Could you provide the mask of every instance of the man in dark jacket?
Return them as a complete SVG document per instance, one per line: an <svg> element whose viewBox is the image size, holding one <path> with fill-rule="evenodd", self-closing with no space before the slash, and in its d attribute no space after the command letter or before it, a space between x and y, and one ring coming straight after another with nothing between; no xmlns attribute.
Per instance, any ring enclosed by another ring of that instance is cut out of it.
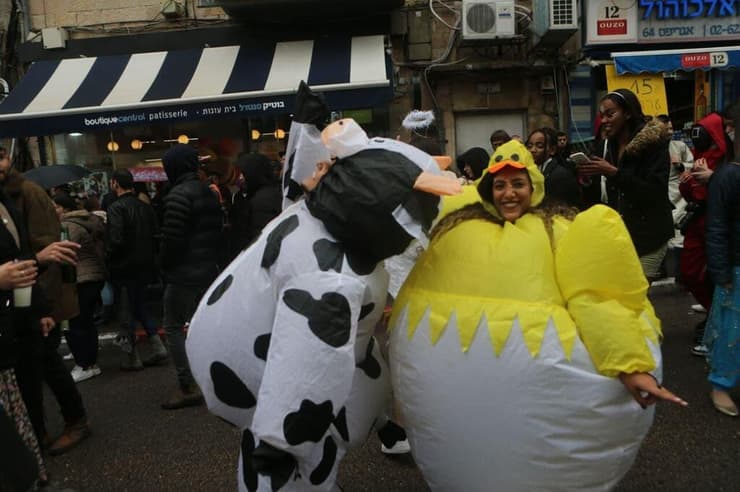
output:
<svg viewBox="0 0 740 492"><path fill-rule="evenodd" d="M163 323L170 351L176 370L179 387L170 398L161 405L163 409L176 409L201 404L203 399L191 373L185 350L185 336L182 329L189 321L205 291L218 273L217 259L222 238L222 212L217 198L207 185L199 180L197 173L199 164L197 152L188 145L176 144L163 157L164 168L172 188L163 201L162 239L160 252L161 266L165 284L163 300Z"/></svg>
<svg viewBox="0 0 740 492"><path fill-rule="evenodd" d="M155 269L155 245L157 230L156 218L152 207L138 199L135 194L133 178L130 172L124 169L115 171L111 180L112 188L117 196L116 201L111 204L107 212L107 223L106 260L116 299L123 301L122 292L126 292L129 319L125 321L126 315L122 302L121 319L124 325L121 335L122 347L126 355L121 365L121 370L142 370L144 365L155 365L167 359L167 352L157 332L157 327L148 315L144 305L146 286L152 279L152 273ZM136 321L140 322L146 331L151 348L151 356L142 362L135 347L136 337L135 332Z"/></svg>

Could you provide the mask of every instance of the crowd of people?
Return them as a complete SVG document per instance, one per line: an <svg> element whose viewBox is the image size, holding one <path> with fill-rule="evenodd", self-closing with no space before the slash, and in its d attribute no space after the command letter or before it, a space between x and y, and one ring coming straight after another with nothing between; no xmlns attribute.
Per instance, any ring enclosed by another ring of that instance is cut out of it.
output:
<svg viewBox="0 0 740 492"><path fill-rule="evenodd" d="M236 257L259 239L261 231L283 211L280 171L264 154L243 154L236 161L241 176L233 192L225 196L208 181L196 148L177 143L162 156L169 188L155 210L128 170L116 170L110 178L111 194L100 207L93 198L82 203L62 188L45 191L13 168L7 150L0 148L0 270L0 430L3 446L15 450L13 474L0 474L0 490L53 490L44 463L44 453L61 454L91 435L87 412L76 383L98 376L98 318L103 290L112 289L121 328L116 341L123 353L120 370L136 371L171 360L174 369L172 394L160 404L166 411L204 404L203 383L194 372L186 345L187 328L205 295L209 305L225 282L224 271L250 276L250 256ZM668 116L646 117L635 94L620 88L601 99L598 136L582 160L573 155L566 134L547 127L533 129L524 140L498 129L490 137L493 154L481 147L470 148L455 159L458 182L478 191L479 210L447 215L431 234L414 234L412 246L404 252L412 237L397 229L398 245L389 234L379 246L362 232L372 219L385 226L386 218L363 212L362 219L350 226L330 208L348 199L339 187L318 197L321 182L332 183L331 163L320 165L307 189L307 214L320 219L331 234L315 243L340 239L353 262L370 251L374 262L405 258L400 275L391 269L393 288L382 293L409 301L401 286L423 251L466 221L482 218L500 226L528 222L533 215L544 221L552 239L553 216L572 218L600 203L616 212L626 227L644 278L651 282L673 271L708 316L697 328L692 353L706 357L710 364L711 401L717 410L732 417L739 413L729 391L737 386L740 363L738 348L740 290L735 286L740 278L740 167L734 161L738 149L730 123L738 118L737 104L725 114L711 113L692 127L692 151L684 142L672 139L673 126ZM648 354L637 371L612 370L640 406L662 399L684 404L648 374L655 368ZM61 436L50 436L45 426L42 385L45 381L58 402L66 426ZM162 287L162 333L145 304L153 283ZM404 429L389 419L380 437L391 429L394 436L382 442L386 452L401 442L403 451L410 450ZM430 156L443 153L434 140L417 133L410 143ZM504 166L495 160L497 149L519 148L508 143L518 140L525 145ZM58 350L64 335L74 359L74 369L68 371ZM438 181L432 184L404 183L403 187L442 196ZM370 331L358 352L370 357L374 350ZM323 272L342 265L323 267L326 252L313 247ZM402 226L429 233L428 213L421 228L410 225L411 215ZM522 151L532 156L531 167L524 168ZM290 308L300 313L307 298ZM414 214L430 205L421 199ZM144 343L139 343L138 326L144 328ZM345 177L344 185L363 173ZM349 244L364 236L364 245ZM342 239L344 227L353 233ZM277 457L278 449L265 449ZM533 203L532 193L542 193Z"/></svg>

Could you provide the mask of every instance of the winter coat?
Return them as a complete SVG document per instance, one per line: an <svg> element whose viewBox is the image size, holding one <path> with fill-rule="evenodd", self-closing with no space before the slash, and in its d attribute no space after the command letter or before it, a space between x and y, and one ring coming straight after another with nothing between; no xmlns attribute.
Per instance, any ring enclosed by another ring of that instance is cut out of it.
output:
<svg viewBox="0 0 740 492"><path fill-rule="evenodd" d="M31 320L37 319L51 314L51 306L49 305L42 289L37 284L33 286L31 308L14 308L13 303L13 290L0 290L0 370L7 369L15 365L19 351L18 346L20 338L31 335L30 330L38 328L37 324L31 324ZM12 236L6 227L0 225L0 265L16 259L31 258L33 254L30 247L29 238L23 219L7 196L0 192L0 200L8 210L18 231L20 243L20 249L16 244Z"/></svg>
<svg viewBox="0 0 740 492"><path fill-rule="evenodd" d="M15 169L11 169L3 188L8 197L12 200L24 221L24 225L27 230L31 251L35 254L42 250L50 244L60 240L61 232L61 223L57 215L53 202L45 190L35 183L27 180ZM73 318L79 314L76 287L72 284L66 284L62 282L61 266L57 264L49 264L38 277L38 282L52 306L51 316L58 322Z"/></svg>
<svg viewBox="0 0 740 492"><path fill-rule="evenodd" d="M105 226L101 218L85 210L64 213L62 224L68 228L71 240L80 244L81 248L77 253L78 259L76 268L77 272L77 283L100 281L104 280L106 276L105 259Z"/></svg>
<svg viewBox="0 0 740 492"><path fill-rule="evenodd" d="M709 184L709 193L707 207L706 241L707 255L707 269L713 282L718 285L722 285L733 282L733 267L740 266L740 163L734 162L720 166L713 175Z"/></svg>
<svg viewBox="0 0 740 492"><path fill-rule="evenodd" d="M658 249L667 243L674 235L673 229L672 206L667 195L670 166L669 144L670 136L667 130L660 122L651 121L639 128L632 136L623 153L621 159L617 159L618 151L617 143L613 141L607 142L605 159L618 168L616 175L606 177L607 204L620 214L629 231L634 245L640 257ZM593 179L589 187L598 196L601 179ZM594 193L587 193L593 197Z"/></svg>
<svg viewBox="0 0 740 492"><path fill-rule="evenodd" d="M545 178L545 201L549 203L558 203L578 208L581 208L583 204L580 189L575 172L564 162L557 156L545 163L540 169Z"/></svg>
<svg viewBox="0 0 740 492"><path fill-rule="evenodd" d="M706 206L708 190L707 185L699 183L692 177L678 186L682 195L696 210L685 228L683 248L680 260L680 275L682 282L701 305L709 310L713 295L713 286L707 275L706 231L707 227ZM695 151L694 155L696 159L702 158L706 159L708 168L712 170L718 169L725 160L729 150L724 130L722 117L716 113L711 113L697 123L704 127L711 137L713 144L710 148L702 152Z"/></svg>
<svg viewBox="0 0 740 492"><path fill-rule="evenodd" d="M128 192L119 196L117 200L110 205L107 212L106 242L105 247L108 270L113 281L132 279L151 280L156 267L155 254L157 229L156 218L152 207L138 199L133 192Z"/></svg>
<svg viewBox="0 0 740 492"><path fill-rule="evenodd" d="M199 287L204 287L211 283L218 273L218 260L222 239L223 216L218 199L205 183L201 182L196 174L198 165L197 154L192 148L183 145L173 147L163 158L164 167L172 188L164 198L163 205L162 239L160 253L160 260L163 276L166 283Z"/></svg>
<svg viewBox="0 0 740 492"><path fill-rule="evenodd" d="M232 229L231 248L234 256L244 249L256 239L264 227L275 217L280 214L282 206L282 196L280 186L275 177L268 158L260 154L251 154L240 157L237 163L246 181L242 191L236 194L230 212L230 221Z"/></svg>

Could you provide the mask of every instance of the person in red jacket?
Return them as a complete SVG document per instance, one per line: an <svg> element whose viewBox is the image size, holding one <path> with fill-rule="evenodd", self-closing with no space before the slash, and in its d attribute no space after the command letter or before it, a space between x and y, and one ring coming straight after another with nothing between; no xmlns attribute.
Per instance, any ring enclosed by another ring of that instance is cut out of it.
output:
<svg viewBox="0 0 740 492"><path fill-rule="evenodd" d="M694 145L694 168L682 174L679 190L689 204L687 208L688 216L681 228L685 238L684 245L680 260L680 274L682 282L702 306L709 312L711 304L713 287L706 274L707 261L705 240L707 184L714 171L718 166L732 157L732 148L724 131L723 117L717 113L710 113L692 128L692 141ZM703 335L705 320L697 325L695 343L691 353L701 356L706 355L706 349L701 343Z"/></svg>

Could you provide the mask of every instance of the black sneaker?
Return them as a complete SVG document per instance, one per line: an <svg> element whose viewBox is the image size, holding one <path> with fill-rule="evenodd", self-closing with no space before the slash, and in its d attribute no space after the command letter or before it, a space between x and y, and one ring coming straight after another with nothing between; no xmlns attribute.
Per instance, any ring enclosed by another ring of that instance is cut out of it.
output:
<svg viewBox="0 0 740 492"><path fill-rule="evenodd" d="M389 420L382 428L377 431L378 436L381 441L381 451L385 454L404 454L410 452L410 446L404 429L393 422Z"/></svg>

